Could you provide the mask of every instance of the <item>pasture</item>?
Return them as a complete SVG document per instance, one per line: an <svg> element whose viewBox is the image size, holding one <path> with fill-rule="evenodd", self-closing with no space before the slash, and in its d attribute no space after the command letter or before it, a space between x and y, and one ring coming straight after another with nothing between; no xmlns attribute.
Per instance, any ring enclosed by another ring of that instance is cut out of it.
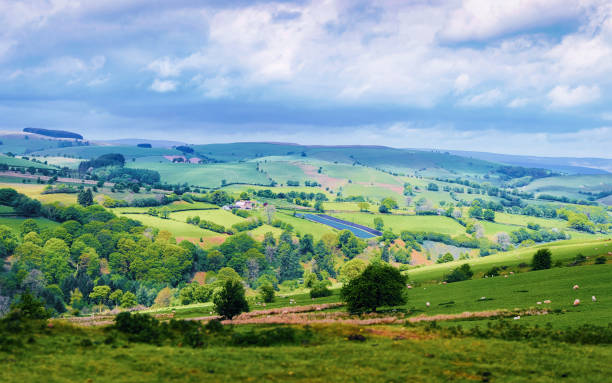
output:
<svg viewBox="0 0 612 383"><path fill-rule="evenodd" d="M365 226L374 227L373 220L378 217L383 219L385 229L388 228L399 234L402 230L435 232L452 235L456 235L465 233L465 228L451 218L440 216L414 216L391 214L382 215L380 214L358 213L340 213L332 213L333 216Z"/></svg>
<svg viewBox="0 0 612 383"><path fill-rule="evenodd" d="M185 183L202 187L217 188L223 185L222 181L224 180L228 183L242 183L268 185L270 181L265 174L257 171L256 164L252 162L236 163L206 164L198 164L172 163L167 161L165 162L130 162L125 165L134 168L145 168L159 172L163 182L174 184L181 184Z"/></svg>
<svg viewBox="0 0 612 383"><path fill-rule="evenodd" d="M508 252L496 254L467 261L456 261L447 263L431 265L426 267L413 269L408 272L410 279L417 282L423 282L435 280L441 280L445 274L464 263L469 263L475 273L483 273L495 266L504 266L515 267L521 263L530 264L534 253L539 249L544 248L551 249L553 262L570 260L580 253L588 257L595 257L599 255L606 255L612 251L612 240L608 239L602 240L596 240L588 242L584 242L577 240L562 241L538 245L525 248L521 248Z"/></svg>

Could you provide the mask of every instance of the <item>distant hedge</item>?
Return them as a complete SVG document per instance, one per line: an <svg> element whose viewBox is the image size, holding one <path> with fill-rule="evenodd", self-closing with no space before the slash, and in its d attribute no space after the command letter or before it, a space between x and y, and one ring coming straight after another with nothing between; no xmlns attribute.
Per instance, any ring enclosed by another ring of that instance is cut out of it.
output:
<svg viewBox="0 0 612 383"><path fill-rule="evenodd" d="M51 137L60 138L83 139L83 136L79 134L67 131L59 130L51 130L39 128L33 128L29 127L23 129L24 132L37 134Z"/></svg>

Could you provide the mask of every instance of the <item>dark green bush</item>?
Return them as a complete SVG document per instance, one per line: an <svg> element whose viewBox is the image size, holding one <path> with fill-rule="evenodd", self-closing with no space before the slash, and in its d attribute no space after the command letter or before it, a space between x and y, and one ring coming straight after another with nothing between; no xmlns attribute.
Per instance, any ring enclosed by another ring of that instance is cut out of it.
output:
<svg viewBox="0 0 612 383"><path fill-rule="evenodd" d="M264 302L269 303L274 302L275 298L275 294L274 287L269 283L264 283L260 288L260 290L261 296Z"/></svg>
<svg viewBox="0 0 612 383"><path fill-rule="evenodd" d="M332 295L332 291L326 287L328 286L323 282L318 282L314 284L310 291L310 297L313 298L317 298L330 296Z"/></svg>
<svg viewBox="0 0 612 383"><path fill-rule="evenodd" d="M395 306L405 304L406 300L405 292L406 288L406 276L402 275L399 270L385 263L372 263L360 275L344 285L341 291L341 299L346 302L348 311L352 313L356 313L368 311L376 311L376 308L382 306Z"/></svg>
<svg viewBox="0 0 612 383"><path fill-rule="evenodd" d="M243 333L237 332L232 334L231 341L232 344L238 346L269 346L283 344L301 344L309 342L312 337L312 332L307 328L303 330L299 330L292 327L276 327L276 328L257 331L253 330Z"/></svg>
<svg viewBox="0 0 612 383"><path fill-rule="evenodd" d="M160 324L158 320L147 314L132 314L128 312L121 312L115 318L115 324L111 327L126 335L129 341L158 344L162 341L162 332Z"/></svg>
<svg viewBox="0 0 612 383"><path fill-rule="evenodd" d="M452 270L451 273L445 276L444 279L445 282L449 283L467 280L473 276L473 272L471 269L470 265L466 263Z"/></svg>
<svg viewBox="0 0 612 383"><path fill-rule="evenodd" d="M214 300L215 310L217 313L225 318L229 319L243 312L249 312L249 307L245 297L245 292L241 282L234 280L227 280L225 283L221 291L215 295Z"/></svg>
<svg viewBox="0 0 612 383"><path fill-rule="evenodd" d="M532 262L532 270L539 270L550 269L552 264L551 258L552 254L550 250L546 248L539 250L534 254Z"/></svg>
<svg viewBox="0 0 612 383"><path fill-rule="evenodd" d="M598 256L595 260L595 264L605 264L606 262L606 257L604 256Z"/></svg>

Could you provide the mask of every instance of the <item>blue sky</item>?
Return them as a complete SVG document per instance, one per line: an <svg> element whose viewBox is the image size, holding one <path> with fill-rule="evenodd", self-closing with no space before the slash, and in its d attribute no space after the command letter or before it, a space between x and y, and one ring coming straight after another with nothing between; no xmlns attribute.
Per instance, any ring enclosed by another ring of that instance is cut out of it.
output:
<svg viewBox="0 0 612 383"><path fill-rule="evenodd" d="M398 147L474 150L519 154L612 157L612 4L608 0L424 1L268 1L115 0L97 1L39 0L26 1L0 0L0 130L20 130L26 126L77 131L92 139L143 137L200 143L246 141L280 141L310 144L377 144Z"/></svg>

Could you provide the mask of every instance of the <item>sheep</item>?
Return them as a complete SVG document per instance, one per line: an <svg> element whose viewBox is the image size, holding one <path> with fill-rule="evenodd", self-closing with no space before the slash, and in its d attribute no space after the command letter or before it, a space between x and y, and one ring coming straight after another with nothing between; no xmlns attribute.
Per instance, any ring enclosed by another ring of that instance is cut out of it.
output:
<svg viewBox="0 0 612 383"><path fill-rule="evenodd" d="M577 284L573 286L573 290L575 290L579 289L579 287Z"/></svg>
<svg viewBox="0 0 612 383"><path fill-rule="evenodd" d="M598 301L597 300L595 296L592 296L592 301L594 302Z"/></svg>
<svg viewBox="0 0 612 383"><path fill-rule="evenodd" d="M573 303L574 306L578 306L580 304L580 300L579 299L575 299Z"/></svg>
<svg viewBox="0 0 612 383"><path fill-rule="evenodd" d="M551 302L551 300L546 300L542 303L546 304L550 304Z"/></svg>
<svg viewBox="0 0 612 383"><path fill-rule="evenodd" d="M430 302L426 302L426 306L429 307L430 307Z"/></svg>
<svg viewBox="0 0 612 383"><path fill-rule="evenodd" d="M539 301L538 300L537 305L541 305L542 303L543 302Z"/></svg>
<svg viewBox="0 0 612 383"><path fill-rule="evenodd" d="M516 320L519 320L520 318L520 316L517 316L512 319Z"/></svg>

